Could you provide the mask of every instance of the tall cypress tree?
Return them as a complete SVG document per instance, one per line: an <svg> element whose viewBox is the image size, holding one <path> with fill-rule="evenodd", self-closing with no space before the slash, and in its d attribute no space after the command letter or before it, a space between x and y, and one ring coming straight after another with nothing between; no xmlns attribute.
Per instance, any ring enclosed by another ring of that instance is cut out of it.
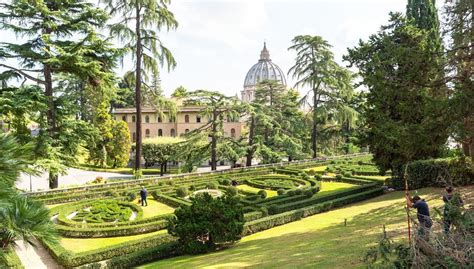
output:
<svg viewBox="0 0 474 269"><path fill-rule="evenodd" d="M35 1L25 0L10 0L0 3L0 17L2 21L1 28L11 31L22 39L11 42L5 41L0 44L0 66L7 69L0 74L0 80L7 80L13 78L19 78L40 85L43 89L48 105L46 121L41 127L43 140L42 152L46 157L55 151L50 148L64 148L61 141L69 143L60 138L62 130L58 118L65 114L61 110L66 108L58 100L56 83L60 76L74 76L79 78L94 87L101 87L112 81L113 75L108 71L113 65L112 57L115 51L95 33L95 27L101 26L106 23L108 16L104 11L93 6L88 0L39 0ZM57 169L50 168L50 188L58 187L58 178ZM15 64L9 64L5 59L16 60ZM61 162L62 158L56 156L57 160Z"/></svg>
<svg viewBox="0 0 474 269"><path fill-rule="evenodd" d="M429 31L430 41L433 48L436 52L442 52L442 40L440 36L440 24L437 11L435 4L435 0L408 0L406 15L409 20L410 18L416 27Z"/></svg>

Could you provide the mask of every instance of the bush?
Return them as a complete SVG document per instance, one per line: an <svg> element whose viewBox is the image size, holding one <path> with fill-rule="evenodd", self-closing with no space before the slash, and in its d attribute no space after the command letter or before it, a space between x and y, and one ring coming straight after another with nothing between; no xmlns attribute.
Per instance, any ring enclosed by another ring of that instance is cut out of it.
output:
<svg viewBox="0 0 474 269"><path fill-rule="evenodd" d="M272 215L279 213L279 207L276 205L270 205L268 208L268 212L271 216Z"/></svg>
<svg viewBox="0 0 474 269"><path fill-rule="evenodd" d="M286 194L286 191L283 189L278 189L277 192L278 195L282 195Z"/></svg>
<svg viewBox="0 0 474 269"><path fill-rule="evenodd" d="M166 182L169 186L173 186L174 184L175 183L171 180L169 180Z"/></svg>
<svg viewBox="0 0 474 269"><path fill-rule="evenodd" d="M439 187L443 187L447 185L458 186L470 185L474 183L474 167L471 161L466 158L460 157L461 158L443 159L420 160L410 163L407 168L409 189L416 189L430 186ZM403 177L405 169L404 166L394 172L391 180L389 180L389 185L397 189L404 189L404 181Z"/></svg>
<svg viewBox="0 0 474 269"><path fill-rule="evenodd" d="M152 192L150 193L152 197L156 200L158 200L158 197L161 193L161 191L157 190L152 190L154 191L150 191Z"/></svg>
<svg viewBox="0 0 474 269"><path fill-rule="evenodd" d="M96 184L104 184L108 182L103 178L104 177L99 176L95 178L96 179L91 182L91 183Z"/></svg>
<svg viewBox="0 0 474 269"><path fill-rule="evenodd" d="M137 169L139 170L134 170L133 173L133 178L135 179L139 179L143 178L143 173L141 169Z"/></svg>
<svg viewBox="0 0 474 269"><path fill-rule="evenodd" d="M119 197L119 195L116 191L110 190L108 192L107 190L104 194L105 196L112 197Z"/></svg>
<svg viewBox="0 0 474 269"><path fill-rule="evenodd" d="M302 189L296 189L295 192L296 195L301 195L302 193Z"/></svg>
<svg viewBox="0 0 474 269"><path fill-rule="evenodd" d="M311 190L313 193L314 194L315 194L320 191L320 187L315 187L311 188Z"/></svg>
<svg viewBox="0 0 474 269"><path fill-rule="evenodd" d="M218 189L218 188L217 184L213 182L210 182L206 184L206 188L209 189Z"/></svg>
<svg viewBox="0 0 474 269"><path fill-rule="evenodd" d="M258 193L262 199L265 199L267 196L267 192L265 190L262 190L258 191Z"/></svg>
<svg viewBox="0 0 474 269"><path fill-rule="evenodd" d="M353 175L349 172L344 172L343 175L345 177L350 177Z"/></svg>
<svg viewBox="0 0 474 269"><path fill-rule="evenodd" d="M226 195L232 196L232 197L237 195L238 193L238 189L235 187L228 187L226 193L228 194Z"/></svg>
<svg viewBox="0 0 474 269"><path fill-rule="evenodd" d="M311 169L306 173L311 176L312 176L316 174L316 170L312 169Z"/></svg>
<svg viewBox="0 0 474 269"><path fill-rule="evenodd" d="M177 196L182 198L188 196L188 191L186 187L180 187L176 189L176 192Z"/></svg>
<svg viewBox="0 0 474 269"><path fill-rule="evenodd" d="M238 199L229 196L219 197L214 200L209 194L205 193L196 197L193 201L191 207L180 207L175 212L175 216L169 220L168 231L172 235L178 237L179 245L183 252L191 254L203 253L215 250L218 246L231 244L241 239L243 230L244 220L243 210L239 203Z"/></svg>
<svg viewBox="0 0 474 269"><path fill-rule="evenodd" d="M290 196L295 196L296 194L295 190L290 190L286 193Z"/></svg>
<svg viewBox="0 0 474 269"><path fill-rule="evenodd" d="M335 176L335 178L337 181L341 181L342 179L342 175L338 174Z"/></svg>
<svg viewBox="0 0 474 269"><path fill-rule="evenodd" d="M189 188L190 191L195 191L196 190L196 186L194 185L190 185Z"/></svg>
<svg viewBox="0 0 474 269"><path fill-rule="evenodd" d="M136 198L136 193L129 191L130 192L126 192L122 193L122 196L125 196L125 200L126 200L130 202L135 200Z"/></svg>
<svg viewBox="0 0 474 269"><path fill-rule="evenodd" d="M304 195L308 198L312 197L314 194L312 190L313 189L308 189L304 190Z"/></svg>
<svg viewBox="0 0 474 269"><path fill-rule="evenodd" d="M359 165L363 165L363 161L361 160L360 160L356 163Z"/></svg>
<svg viewBox="0 0 474 269"><path fill-rule="evenodd" d="M266 207L262 207L258 210L262 213L262 217L264 217L268 216L269 212L267 208Z"/></svg>
<svg viewBox="0 0 474 269"><path fill-rule="evenodd" d="M231 185L231 181L230 180L225 178L225 179L222 180L222 185L226 186L230 186Z"/></svg>
<svg viewBox="0 0 474 269"><path fill-rule="evenodd" d="M315 180L320 181L322 180L322 175L320 174L315 174L314 177Z"/></svg>

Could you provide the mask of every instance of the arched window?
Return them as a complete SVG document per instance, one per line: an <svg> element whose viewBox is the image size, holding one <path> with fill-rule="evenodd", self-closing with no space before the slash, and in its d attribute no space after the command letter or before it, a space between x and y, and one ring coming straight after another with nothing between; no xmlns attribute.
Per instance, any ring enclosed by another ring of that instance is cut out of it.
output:
<svg viewBox="0 0 474 269"><path fill-rule="evenodd" d="M198 114L196 117L196 122L199 123L201 122L201 118Z"/></svg>
<svg viewBox="0 0 474 269"><path fill-rule="evenodd" d="M231 137L234 138L236 137L236 132L234 128L232 128L230 134L231 132Z"/></svg>
<svg viewBox="0 0 474 269"><path fill-rule="evenodd" d="M185 134L189 133L189 129L185 129Z"/></svg>
<svg viewBox="0 0 474 269"><path fill-rule="evenodd" d="M148 123L150 122L150 118L147 114L147 116L145 116L145 122Z"/></svg>
<svg viewBox="0 0 474 269"><path fill-rule="evenodd" d="M132 134L132 142L135 143L136 141L136 134L134 131Z"/></svg>
<svg viewBox="0 0 474 269"><path fill-rule="evenodd" d="M132 122L136 122L136 117L134 116L132 116Z"/></svg>
<svg viewBox="0 0 474 269"><path fill-rule="evenodd" d="M146 129L145 132L145 137L148 138L150 137L150 129Z"/></svg>
<svg viewBox="0 0 474 269"><path fill-rule="evenodd" d="M172 128L170 132L170 136L173 137L177 136L176 135L176 132L174 128Z"/></svg>
<svg viewBox="0 0 474 269"><path fill-rule="evenodd" d="M158 116L158 123L161 123L162 121L162 120L161 116Z"/></svg>
<svg viewBox="0 0 474 269"><path fill-rule="evenodd" d="M125 114L123 117L122 115L122 120L126 122L127 121L127 117Z"/></svg>
<svg viewBox="0 0 474 269"><path fill-rule="evenodd" d="M189 115L185 115L185 123L189 123Z"/></svg>
<svg viewBox="0 0 474 269"><path fill-rule="evenodd" d="M158 129L158 135L159 137L163 136L163 132L162 129Z"/></svg>

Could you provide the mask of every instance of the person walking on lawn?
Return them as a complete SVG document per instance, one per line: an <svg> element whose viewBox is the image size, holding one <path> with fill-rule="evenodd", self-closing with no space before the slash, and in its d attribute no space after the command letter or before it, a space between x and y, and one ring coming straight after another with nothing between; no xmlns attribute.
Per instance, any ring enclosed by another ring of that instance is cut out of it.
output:
<svg viewBox="0 0 474 269"><path fill-rule="evenodd" d="M145 187L142 187L141 191L140 189L141 205L143 206L147 206L147 189L146 191Z"/></svg>
<svg viewBox="0 0 474 269"><path fill-rule="evenodd" d="M431 219L430 216L429 207L426 201L422 199L421 198L420 196L416 195L411 199L407 193L406 198L407 202L407 206L410 208L416 208L417 210L417 218L419 222L418 235L426 241L429 241L429 231L433 224Z"/></svg>

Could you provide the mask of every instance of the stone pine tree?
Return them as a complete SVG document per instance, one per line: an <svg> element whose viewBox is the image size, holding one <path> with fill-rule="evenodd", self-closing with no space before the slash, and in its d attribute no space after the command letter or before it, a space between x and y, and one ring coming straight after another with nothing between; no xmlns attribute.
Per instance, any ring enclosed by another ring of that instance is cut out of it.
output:
<svg viewBox="0 0 474 269"><path fill-rule="evenodd" d="M141 113L142 105L142 89L147 75L153 74L154 75L158 74L158 66L165 64L169 70L176 66L176 62L170 50L163 45L158 35L158 31L164 29L168 30L177 29L178 23L173 14L168 8L171 0L102 0L107 6L108 11L114 16L118 17L119 21L110 26L110 33L124 43L125 47L130 53L134 61L135 71L135 90L136 124L135 170L140 170L141 166L142 131L141 129L142 117Z"/></svg>
<svg viewBox="0 0 474 269"><path fill-rule="evenodd" d="M55 84L59 75L68 75L77 77L93 87L102 87L106 84L111 83L113 76L108 70L113 66L115 51L95 33L95 28L104 25L108 17L104 11L95 7L88 1L81 0L73 1L45 1L11 0L0 3L0 17L2 21L1 28L14 33L21 38L17 42L6 40L0 44L0 66L6 69L0 76L2 80L18 78L26 82L37 84L43 88L48 107L46 115L47 120L42 124L40 136L43 144L37 148L42 150L38 153L47 159L63 162L64 158L52 156L53 152L60 152L63 147L62 142L70 143L60 138L63 130L58 117L65 114L62 110L67 108L58 104L58 97L55 93ZM58 187L58 175L56 169L48 168L51 188ZM52 166L58 167L58 163Z"/></svg>
<svg viewBox="0 0 474 269"><path fill-rule="evenodd" d="M330 49L331 45L320 36L300 35L293 38L293 45L288 49L295 51L297 55L295 60L296 64L288 71L297 81L295 87L308 87L309 91L304 95L301 101L303 105L308 105L312 114L311 148L313 158L317 157L318 124L322 108L326 109L330 106L336 109L345 105L340 97L349 96L354 92L351 83L352 76L349 71L339 65L335 62L333 54Z"/></svg>

